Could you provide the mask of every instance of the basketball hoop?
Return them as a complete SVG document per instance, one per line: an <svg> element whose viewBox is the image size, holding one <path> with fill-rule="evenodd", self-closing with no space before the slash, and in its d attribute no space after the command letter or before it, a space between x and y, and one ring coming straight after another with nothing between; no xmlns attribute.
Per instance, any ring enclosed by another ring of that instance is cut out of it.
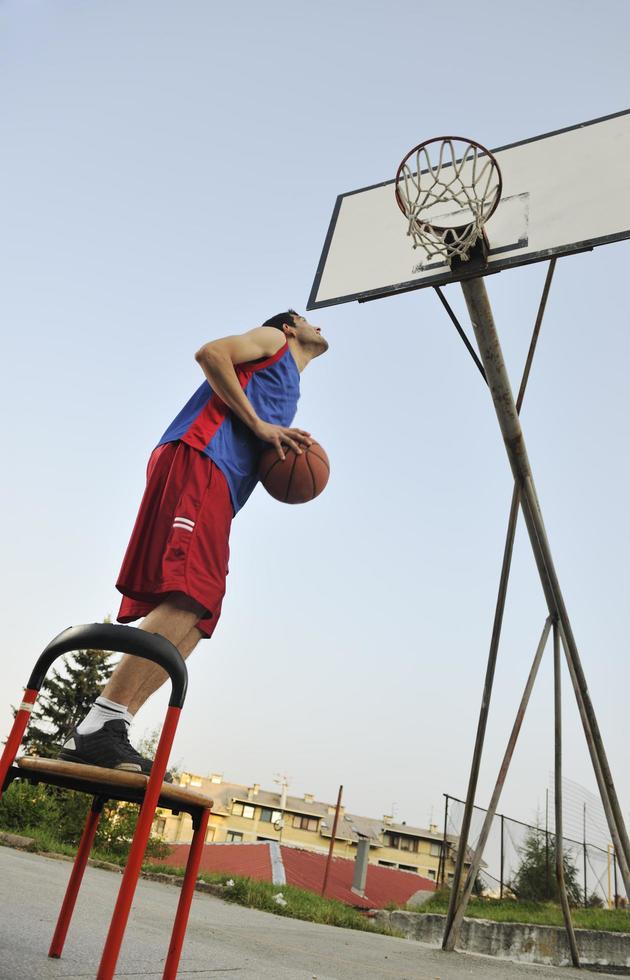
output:
<svg viewBox="0 0 630 980"><path fill-rule="evenodd" d="M497 161L491 152L473 140L452 136L430 139L413 148L402 161L397 172L395 194L397 203L408 222L407 234L413 239L413 248L423 247L427 260L437 255L445 259L450 265L454 259L468 261L471 252L478 240L484 236L484 226L497 207L501 197L502 179Z"/></svg>

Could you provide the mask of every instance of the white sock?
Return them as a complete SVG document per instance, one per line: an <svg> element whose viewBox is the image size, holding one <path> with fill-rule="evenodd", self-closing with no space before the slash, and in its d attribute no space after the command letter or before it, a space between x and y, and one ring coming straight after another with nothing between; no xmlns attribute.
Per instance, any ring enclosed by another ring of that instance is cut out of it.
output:
<svg viewBox="0 0 630 980"><path fill-rule="evenodd" d="M86 735L91 734L101 729L105 723L114 720L123 720L129 724L134 717L127 710L127 706L110 700L104 697L99 696L84 719L77 727L77 733L81 735Z"/></svg>

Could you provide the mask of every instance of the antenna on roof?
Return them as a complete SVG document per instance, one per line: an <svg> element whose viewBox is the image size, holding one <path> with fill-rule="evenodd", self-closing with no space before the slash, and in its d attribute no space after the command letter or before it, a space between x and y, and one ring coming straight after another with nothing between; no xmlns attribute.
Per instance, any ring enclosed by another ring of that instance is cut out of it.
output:
<svg viewBox="0 0 630 980"><path fill-rule="evenodd" d="M273 782L281 786L281 792L280 809L284 811L286 808L288 786L290 777L285 774L275 773Z"/></svg>

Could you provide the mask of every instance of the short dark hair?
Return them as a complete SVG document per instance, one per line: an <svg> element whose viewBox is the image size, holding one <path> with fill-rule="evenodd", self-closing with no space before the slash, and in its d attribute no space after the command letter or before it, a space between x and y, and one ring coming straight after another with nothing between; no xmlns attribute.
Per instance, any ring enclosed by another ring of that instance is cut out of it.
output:
<svg viewBox="0 0 630 980"><path fill-rule="evenodd" d="M284 324L293 325L294 318L300 316L294 309L289 309L289 310L275 315L266 320L263 325L266 326L270 326L282 330Z"/></svg>

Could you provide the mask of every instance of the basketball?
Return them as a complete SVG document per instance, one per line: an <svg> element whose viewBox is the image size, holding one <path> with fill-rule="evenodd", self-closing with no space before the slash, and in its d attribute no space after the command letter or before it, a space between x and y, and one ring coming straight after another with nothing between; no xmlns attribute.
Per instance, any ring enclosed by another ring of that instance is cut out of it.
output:
<svg viewBox="0 0 630 980"><path fill-rule="evenodd" d="M289 447L284 447L285 459L281 460L278 456L276 448L272 446L263 452L259 466L259 477L264 487L270 495L281 502L295 504L307 502L318 496L324 489L328 481L330 469L328 457L325 451L319 443L313 442L311 446L303 447L301 455Z"/></svg>

